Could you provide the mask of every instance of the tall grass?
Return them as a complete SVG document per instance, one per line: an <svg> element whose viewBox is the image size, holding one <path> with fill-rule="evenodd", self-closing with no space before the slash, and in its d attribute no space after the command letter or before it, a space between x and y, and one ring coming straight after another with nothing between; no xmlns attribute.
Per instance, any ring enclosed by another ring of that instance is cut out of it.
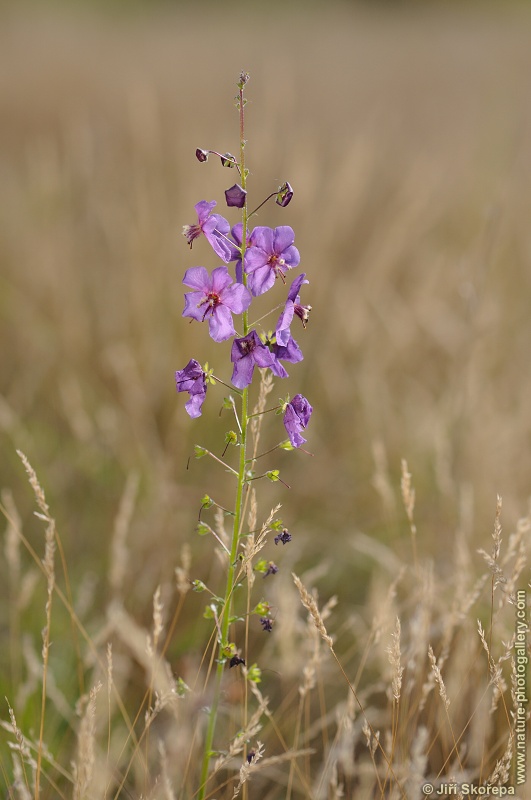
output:
<svg viewBox="0 0 531 800"><path fill-rule="evenodd" d="M249 37L236 49L231 18L203 27L189 11L148 22L6 17L0 59L0 332L3 348L0 405L2 511L6 520L1 571L5 601L0 604L1 764L4 792L9 798L191 798L198 789L198 768L210 688L212 622L203 619L204 597L190 591L193 578L215 585L219 561L210 544L193 534L202 494L213 486L221 499L229 486L203 461L186 466L198 432L183 419L172 376L192 350L192 334L181 318L182 230L205 180L188 155L214 138L234 149L233 119L224 105L229 85L242 66L253 73L253 98L247 117L255 163L249 163L258 195L264 178L289 179L298 193L289 210L304 264L312 277L312 314L301 372L314 405L312 458L279 464L296 478L282 509L295 540L282 551L281 571L268 586L277 621L272 635L249 631L248 650L263 670L261 684L245 681L245 670L227 670L216 748L221 752L209 796L262 798L419 797L426 780L511 782L514 756L514 592L529 582L529 453L530 141L528 16L432 13L415 17L337 11L326 16L279 11L291 37L280 59L270 52L280 19L249 18ZM278 501L277 490L260 495L257 528ZM217 429L204 420L201 443L219 449ZM247 737L256 756L248 762L241 744ZM240 736L244 703L249 707L246 736ZM225 189L223 173L210 198ZM17 449L25 454L31 489ZM275 224L264 209L260 224ZM259 576L251 594L260 600Z"/></svg>

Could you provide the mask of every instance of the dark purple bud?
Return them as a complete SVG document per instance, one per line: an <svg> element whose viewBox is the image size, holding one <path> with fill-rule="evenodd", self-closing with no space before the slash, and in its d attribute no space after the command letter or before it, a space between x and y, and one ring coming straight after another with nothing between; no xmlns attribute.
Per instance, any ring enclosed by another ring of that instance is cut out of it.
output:
<svg viewBox="0 0 531 800"><path fill-rule="evenodd" d="M288 405L287 403L284 414L284 424L292 446L297 448L306 442L301 433L307 426L313 410L312 406L304 396L298 393Z"/></svg>
<svg viewBox="0 0 531 800"><path fill-rule="evenodd" d="M242 71L240 74L238 85L239 88L243 88L246 84L249 81L250 77L249 73Z"/></svg>
<svg viewBox="0 0 531 800"><path fill-rule="evenodd" d="M284 545L288 543L292 540L292 536L286 528L284 528L281 533L276 536L274 539L275 546L280 542Z"/></svg>
<svg viewBox="0 0 531 800"><path fill-rule="evenodd" d="M270 561L267 566L267 570L265 572L263 577L265 578L269 575L275 575L278 571L279 570L278 566L273 563L275 562Z"/></svg>
<svg viewBox="0 0 531 800"><path fill-rule="evenodd" d="M225 194L227 206L232 207L243 208L247 192L239 184L235 184L224 192Z"/></svg>
<svg viewBox="0 0 531 800"><path fill-rule="evenodd" d="M265 617L261 617L260 622L262 626L264 632L271 632L273 628L273 622L274 621L269 618Z"/></svg>
<svg viewBox="0 0 531 800"><path fill-rule="evenodd" d="M203 163L207 161L208 157L208 152L209 151L198 148L195 153L197 160Z"/></svg>
<svg viewBox="0 0 531 800"><path fill-rule="evenodd" d="M221 162L223 167L233 168L235 165L235 158L232 154L228 153L224 153L220 158L221 158Z"/></svg>
<svg viewBox="0 0 531 800"><path fill-rule="evenodd" d="M252 763L256 755L256 751L252 750L247 754L247 761L250 765Z"/></svg>
<svg viewBox="0 0 531 800"><path fill-rule="evenodd" d="M276 203L282 207L286 207L290 202L292 198L294 193L291 185L286 181L281 187L279 187L276 199Z"/></svg>
<svg viewBox="0 0 531 800"><path fill-rule="evenodd" d="M245 660L241 658L237 655L235 655L230 659L229 664L229 668L231 668L240 665L244 665L245 667L246 663Z"/></svg>

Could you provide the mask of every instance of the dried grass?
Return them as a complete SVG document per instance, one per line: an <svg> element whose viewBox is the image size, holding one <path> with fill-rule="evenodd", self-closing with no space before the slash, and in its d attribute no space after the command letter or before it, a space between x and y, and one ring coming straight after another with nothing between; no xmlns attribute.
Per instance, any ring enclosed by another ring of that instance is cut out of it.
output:
<svg viewBox="0 0 531 800"><path fill-rule="evenodd" d="M194 796L210 691L209 672L216 622L203 617L206 604L214 604L226 562L226 512L217 507L209 537L193 537L199 499L209 485L223 499L232 488L214 460L188 461L197 435L220 454L219 419L188 427L173 391L171 373L199 344L198 326L179 326L181 266L188 263L177 234L196 198L220 196L226 176L222 170L205 173L185 155L197 146L234 142L229 85L246 57L253 77L248 156L257 197L287 175L297 191L288 222L296 231L314 309L297 378L313 405L311 457L272 452L293 490L261 485L247 493L234 603L241 617L230 633L247 664L226 669L209 796L218 798L420 798L422 781L485 780L501 786L514 780L515 718L514 601L529 571L529 432L529 307L528 232L530 137L525 78L531 68L525 26L509 15L467 26L456 12L405 18L344 10L293 22L291 47L280 60L269 57L278 22L261 19L237 55L224 45L235 33L230 19L196 37L185 11L128 30L63 20L42 29L35 19L13 16L0 56L11 79L0 86L0 257L2 264L0 331L5 347L0 394L0 428L2 507L6 522L1 573L10 601L1 614L3 716L0 747L4 790L10 800L137 797L178 800ZM273 413L251 418L252 455L260 458L278 439ZM290 390L264 374L252 409L258 415ZM275 622L272 635L258 631L252 608L265 595ZM294 538L289 547L273 545L271 526L280 509ZM257 559L274 557L281 571L265 581L252 569ZM35 499L26 489L14 448L32 454L20 456ZM190 93L190 67L200 56L204 64ZM266 207L257 224L284 224ZM219 359L204 336L205 359ZM30 514L35 500L44 535ZM256 662L261 684L248 680ZM212 593L191 591L197 579Z"/></svg>

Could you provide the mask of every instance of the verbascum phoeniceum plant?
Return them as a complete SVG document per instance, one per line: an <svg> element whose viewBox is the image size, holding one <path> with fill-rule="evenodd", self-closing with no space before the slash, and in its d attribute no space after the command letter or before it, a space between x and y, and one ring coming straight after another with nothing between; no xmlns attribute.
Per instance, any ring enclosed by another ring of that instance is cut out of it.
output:
<svg viewBox="0 0 531 800"><path fill-rule="evenodd" d="M196 444L195 457L211 456L234 477L234 506L230 511L208 495L202 497L198 533L213 535L222 552L226 571L223 590L194 580L192 588L209 596L205 616L214 622L215 637L212 684L209 693L198 796L202 800L216 789L216 775L228 760L240 755L243 763L235 795L262 754L262 744L252 741L259 728L257 722L266 709L258 688L260 669L247 651L250 619L257 619L257 627L267 633L272 631L274 620L267 599L253 604L250 593L256 573L273 577L278 570L276 563L259 557L268 537L285 546L292 536L277 515L279 504L260 527L257 523L255 484L260 479L284 483L278 469L258 470L257 459L278 449L299 450L306 441L303 435L314 409L303 394L287 395L274 407L265 407L275 379L289 377L285 364L297 364L304 356L292 332L292 325L305 329L312 306L301 304L300 292L308 281L304 272L297 271L301 260L292 227L284 224L274 228L252 224L257 211L270 199L283 210L293 198L293 189L287 181L250 211L248 204L248 170L246 166L245 113L245 88L250 76L244 72L239 75L236 105L239 115L239 156L197 148L197 161L206 162L211 155L236 173L237 181L224 192L228 208L239 210L239 219L234 225L215 211L216 201L202 200L196 204L197 222L184 226L183 233L190 247L205 239L218 263L209 271L204 265L187 268L182 282L190 291L185 293L183 315L207 326L210 337L217 343L232 340L228 368L203 366L195 357L175 373L176 391L189 394L184 407L192 419L200 417L220 383L226 396L216 398L213 406L217 415L220 403L232 416L234 428L225 433L223 454L217 455ZM227 746L216 748L216 728L224 672L235 667L243 672L246 689L259 701L256 714L245 710L240 735ZM280 442L265 453L257 453L264 413L276 411ZM205 522L206 512L212 507L232 520L232 534L225 543L213 527ZM252 314L255 299L269 292L280 292L271 311L254 321ZM274 329L265 329L263 321L277 317ZM247 581L247 600L237 590ZM250 406L250 393L254 388L255 405Z"/></svg>

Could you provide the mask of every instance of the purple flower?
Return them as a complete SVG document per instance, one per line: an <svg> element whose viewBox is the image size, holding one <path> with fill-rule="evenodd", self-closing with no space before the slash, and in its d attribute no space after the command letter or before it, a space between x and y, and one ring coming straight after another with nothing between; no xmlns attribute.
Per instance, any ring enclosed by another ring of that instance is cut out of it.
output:
<svg viewBox="0 0 531 800"><path fill-rule="evenodd" d="M270 349L275 358L275 363L271 368L272 372L278 377L283 378L289 376L286 370L280 362L282 361L286 361L290 363L297 363L303 360L303 355L296 341L290 336L286 346L275 344L270 345Z"/></svg>
<svg viewBox="0 0 531 800"><path fill-rule="evenodd" d="M185 294L185 306L183 314L201 322L208 318L210 335L216 343L223 341L236 334L232 318L232 313L240 314L248 308L252 299L251 295L247 288L241 283L233 283L228 270L225 266L220 266L212 271L211 277L205 267L194 267L187 270L182 283L196 290Z"/></svg>
<svg viewBox="0 0 531 800"><path fill-rule="evenodd" d="M238 655L235 655L230 659L229 664L229 668L233 668L235 666L241 665L246 666L246 664L245 660Z"/></svg>
<svg viewBox="0 0 531 800"><path fill-rule="evenodd" d="M245 252L245 270L249 277L248 285L253 295L258 296L270 289L279 275L284 282L285 271L299 265L300 259L299 250L293 245L294 233L290 226L281 226L274 229L260 226L253 230L251 247Z"/></svg>
<svg viewBox="0 0 531 800"><path fill-rule="evenodd" d="M232 207L243 208L245 201L247 193L239 184L235 184L225 191L225 195L227 206Z"/></svg>
<svg viewBox="0 0 531 800"><path fill-rule="evenodd" d="M263 631L267 632L271 632L273 628L273 622L274 621L269 618L265 617L261 617L260 619L260 623L262 626Z"/></svg>
<svg viewBox="0 0 531 800"><path fill-rule="evenodd" d="M177 392L187 391L191 396L185 405L186 410L191 418L196 418L202 415L201 408L206 395L206 376L201 366L195 359L191 359L183 370L176 371L175 376Z"/></svg>
<svg viewBox="0 0 531 800"><path fill-rule="evenodd" d="M269 561L265 572L263 576L265 578L270 575L273 575L277 574L279 569L278 566L271 561Z"/></svg>
<svg viewBox="0 0 531 800"><path fill-rule="evenodd" d="M272 368L275 363L275 356L270 351L268 347L262 343L255 329L253 329L247 336L240 338L236 338L233 343L231 351L231 360L234 364L232 382L237 388L242 389L246 387L251 383L255 366L262 368L268 367Z"/></svg>
<svg viewBox="0 0 531 800"><path fill-rule="evenodd" d="M201 201L194 206L198 217L198 223L195 225L187 225L183 226L183 233L191 249L194 241L202 232L216 253L223 261L228 262L230 254L230 248L229 244L224 237L229 233L230 226L226 219L218 214L213 214L212 209L217 205L216 201Z"/></svg>
<svg viewBox="0 0 531 800"><path fill-rule="evenodd" d="M292 540L292 536L289 532L287 528L283 528L281 533L274 537L274 542L276 546L280 541L284 545L288 543Z"/></svg>
<svg viewBox="0 0 531 800"><path fill-rule="evenodd" d="M301 273L292 283L290 288L285 306L278 320L275 333L277 343L283 346L287 346L291 337L290 328L294 315L299 316L302 321L303 327L306 327L311 309L311 306L301 306L298 293L303 283L310 283L305 278L305 273Z"/></svg>
<svg viewBox="0 0 531 800"><path fill-rule="evenodd" d="M291 443L293 447L299 447L308 440L302 437L300 432L306 428L313 410L307 399L300 394L297 394L290 403L286 405L283 421Z"/></svg>

